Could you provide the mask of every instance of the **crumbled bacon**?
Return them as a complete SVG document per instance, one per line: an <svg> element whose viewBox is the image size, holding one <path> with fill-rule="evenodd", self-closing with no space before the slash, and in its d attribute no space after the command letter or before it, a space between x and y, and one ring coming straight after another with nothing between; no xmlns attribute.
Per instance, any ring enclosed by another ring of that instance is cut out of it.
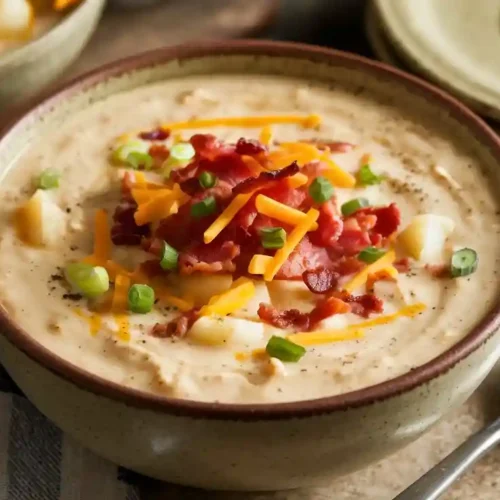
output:
<svg viewBox="0 0 500 500"><path fill-rule="evenodd" d="M309 237L314 244L324 247L330 247L336 243L342 233L344 225L342 219L337 213L336 207L332 201L327 202L322 204L320 208L320 214L318 220L318 229L315 231L310 233Z"/></svg>
<svg viewBox="0 0 500 500"><path fill-rule="evenodd" d="M335 292L334 291L333 296L349 304L353 313L363 317L369 317L373 313L378 313L383 312L383 302L381 299L370 293L355 296L345 291Z"/></svg>
<svg viewBox="0 0 500 500"><path fill-rule="evenodd" d="M240 155L254 156L267 151L267 147L259 142L259 141L251 139L240 138L237 142L235 152Z"/></svg>
<svg viewBox="0 0 500 500"><path fill-rule="evenodd" d="M433 265L427 264L425 267L426 270L430 272L430 273L433 277L441 279L442 278L451 278L451 270L449 265L445 264L441 264Z"/></svg>
<svg viewBox="0 0 500 500"><path fill-rule="evenodd" d="M161 166L162 163L169 157L170 153L168 149L165 145L161 144L152 144L149 149L149 153L153 158L155 160L156 166Z"/></svg>
<svg viewBox="0 0 500 500"><path fill-rule="evenodd" d="M142 262L139 266L139 273L143 274L149 278L153 278L160 275L168 273L161 267L159 259L150 259Z"/></svg>
<svg viewBox="0 0 500 500"><path fill-rule="evenodd" d="M278 170L260 173L258 177L255 178L251 177L243 181L233 188L233 194L247 193L257 189L262 189L268 187L272 187L274 182L291 176L299 172L299 165L295 161L288 166L282 169Z"/></svg>
<svg viewBox="0 0 500 500"><path fill-rule="evenodd" d="M197 245L179 254L179 272L182 274L190 274L194 272L206 272L210 273L225 272L235 272L235 265L233 261L240 253L240 246L231 241L226 241L221 245L217 243Z"/></svg>
<svg viewBox="0 0 500 500"><path fill-rule="evenodd" d="M340 275L337 273L329 269L320 269L316 270L305 270L302 276L304 282L310 291L317 294L322 294L331 291L337 287Z"/></svg>
<svg viewBox="0 0 500 500"><path fill-rule="evenodd" d="M259 318L268 323L278 328L285 329L292 329L295 331L311 331L322 321L327 318L337 314L344 314L350 311L351 307L347 303L336 297L328 297L319 301L315 307L309 312L305 313L296 309L282 310L281 311L270 305L265 303L261 303L258 310Z"/></svg>
<svg viewBox="0 0 500 500"><path fill-rule="evenodd" d="M362 250L371 244L370 236L369 236L368 232L360 230L353 229L349 229L344 226L344 230L338 239L336 247L338 248L341 254L349 256L356 255Z"/></svg>
<svg viewBox="0 0 500 500"><path fill-rule="evenodd" d="M150 334L155 337L160 338L164 338L173 337L180 338L184 337L199 316L199 309L193 309L184 313L167 323L156 323L152 328Z"/></svg>
<svg viewBox="0 0 500 500"><path fill-rule="evenodd" d="M388 237L396 231L401 221L401 214L399 209L395 203L389 204L391 205L380 207L369 207L360 209L356 212L356 216L365 215L372 215L376 216L376 223L373 228L373 231L380 234L384 237Z"/></svg>
<svg viewBox="0 0 500 500"><path fill-rule="evenodd" d="M155 129L150 131L142 132L139 135L140 138L147 141L162 141L168 139L170 135L170 130L161 128L162 127L159 127Z"/></svg>
<svg viewBox="0 0 500 500"><path fill-rule="evenodd" d="M170 180L181 185L185 182L195 177L198 169L198 163L195 161L185 167L181 169L175 169L171 171L170 176Z"/></svg>
<svg viewBox="0 0 500 500"><path fill-rule="evenodd" d="M137 208L137 204L131 200L123 200L117 207L113 216L114 223L111 229L111 239L115 245L122 245L133 246L140 245L143 237L149 236L150 232L148 225L139 226L135 223L134 214Z"/></svg>

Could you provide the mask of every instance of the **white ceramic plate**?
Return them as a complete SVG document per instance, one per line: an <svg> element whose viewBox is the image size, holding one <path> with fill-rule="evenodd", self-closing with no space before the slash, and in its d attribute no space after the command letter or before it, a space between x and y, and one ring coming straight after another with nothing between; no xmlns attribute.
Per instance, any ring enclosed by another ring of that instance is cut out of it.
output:
<svg viewBox="0 0 500 500"><path fill-rule="evenodd" d="M458 95L481 113L500 120L500 0L374 0L374 4L388 36L393 44L395 49L411 67Z"/></svg>

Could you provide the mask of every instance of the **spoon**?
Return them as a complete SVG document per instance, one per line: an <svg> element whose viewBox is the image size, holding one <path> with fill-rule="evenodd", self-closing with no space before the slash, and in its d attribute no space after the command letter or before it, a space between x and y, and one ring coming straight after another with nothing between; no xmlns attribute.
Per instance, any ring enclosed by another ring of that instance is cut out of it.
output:
<svg viewBox="0 0 500 500"><path fill-rule="evenodd" d="M454 451L395 498L394 500L436 500L471 466L500 442L500 417L498 419L468 439Z"/></svg>

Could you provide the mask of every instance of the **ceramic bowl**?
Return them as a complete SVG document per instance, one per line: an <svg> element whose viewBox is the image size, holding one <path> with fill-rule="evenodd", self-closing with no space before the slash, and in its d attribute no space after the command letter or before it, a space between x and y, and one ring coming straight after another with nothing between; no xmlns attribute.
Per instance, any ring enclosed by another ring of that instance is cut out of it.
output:
<svg viewBox="0 0 500 500"><path fill-rule="evenodd" d="M500 306L496 305L475 329L453 347L430 362L392 380L351 393L314 400L279 404L245 405L194 402L149 394L106 381L54 355L35 341L13 321L6 310L0 311L0 360L19 386L38 408L66 432L99 455L135 471L157 478L186 485L217 489L242 490L275 490L315 484L357 469L384 457L415 439L452 408L461 404L482 381L500 356ZM468 109L441 91L414 77L387 66L352 55L321 48L283 43L241 41L201 44L163 49L112 64L70 83L34 107L7 130L0 140L0 168L4 171L31 139L64 122L65 118L110 95L146 84L184 75L232 72L270 74L327 81L377 93L396 105L405 103L451 130L464 142L490 172L492 181L500 186L500 140L488 127Z"/></svg>
<svg viewBox="0 0 500 500"><path fill-rule="evenodd" d="M105 4L105 0L86 0L67 15L43 36L17 48L0 55L0 111L10 105L15 104L44 88L62 73L77 57L81 52L94 31Z"/></svg>

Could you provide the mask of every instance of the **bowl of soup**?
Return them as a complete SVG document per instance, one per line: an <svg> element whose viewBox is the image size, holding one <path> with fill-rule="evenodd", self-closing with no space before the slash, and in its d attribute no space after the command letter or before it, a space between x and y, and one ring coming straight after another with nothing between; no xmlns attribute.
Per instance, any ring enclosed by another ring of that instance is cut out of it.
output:
<svg viewBox="0 0 500 500"><path fill-rule="evenodd" d="M1 362L34 404L66 432L105 458L151 477L198 487L234 490L268 490L316 484L379 460L413 440L471 394L498 360L498 284L496 269L500 209L497 196L500 146L497 136L469 110L448 95L400 71L349 54L294 44L244 41L168 48L129 59L96 71L59 90L11 125L0 141L3 204L0 252Z"/></svg>
<svg viewBox="0 0 500 500"><path fill-rule="evenodd" d="M0 8L0 106L5 109L10 105L18 103L43 89L59 76L80 54L93 32L101 15L104 5L104 0L86 0L82 1L64 0L49 1L41 0L1 0Z"/></svg>

